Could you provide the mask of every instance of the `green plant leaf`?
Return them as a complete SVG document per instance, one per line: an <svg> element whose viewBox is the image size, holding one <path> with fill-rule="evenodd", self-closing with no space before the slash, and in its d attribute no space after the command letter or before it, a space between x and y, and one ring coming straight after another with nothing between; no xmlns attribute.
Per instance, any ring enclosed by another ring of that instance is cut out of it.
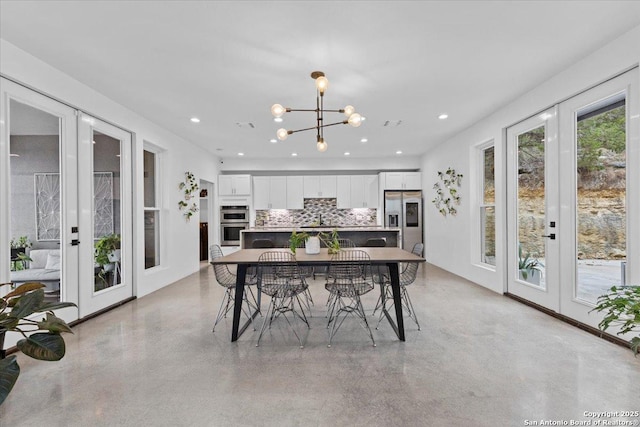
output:
<svg viewBox="0 0 640 427"><path fill-rule="evenodd" d="M33 313L38 311L38 307L43 303L44 299L44 289L36 289L36 290L26 294L19 298L16 304L12 309L10 316L14 318L21 319L32 314Z"/></svg>
<svg viewBox="0 0 640 427"><path fill-rule="evenodd" d="M64 320L59 318L51 313L47 313L46 318L42 321L37 323L40 330L47 330L51 332L58 333L66 332L73 333L71 329Z"/></svg>
<svg viewBox="0 0 640 427"><path fill-rule="evenodd" d="M13 297L18 296L37 289L44 288L45 286L44 284L37 282L29 282L21 285L11 292L3 297L3 299L7 300Z"/></svg>
<svg viewBox="0 0 640 427"><path fill-rule="evenodd" d="M12 389L16 382L20 372L20 369L14 354L4 359L0 359L0 406L2 404Z"/></svg>
<svg viewBox="0 0 640 427"><path fill-rule="evenodd" d="M18 349L26 355L39 360L55 361L59 360L64 356L66 348L64 340L61 335L54 333L35 333L24 339L18 341L17 345Z"/></svg>
<svg viewBox="0 0 640 427"><path fill-rule="evenodd" d="M41 312L48 311L52 311L68 307L76 307L78 306L74 303L68 302L44 302L38 307L38 311Z"/></svg>

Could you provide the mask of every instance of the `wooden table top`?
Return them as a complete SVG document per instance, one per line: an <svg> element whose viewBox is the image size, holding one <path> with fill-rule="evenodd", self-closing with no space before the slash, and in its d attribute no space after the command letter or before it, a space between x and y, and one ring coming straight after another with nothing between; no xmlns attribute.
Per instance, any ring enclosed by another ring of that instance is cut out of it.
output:
<svg viewBox="0 0 640 427"><path fill-rule="evenodd" d="M405 250L395 247L356 247L342 250L356 249L364 251L369 255L371 262L379 263L402 262L426 262L425 258L413 254ZM217 259L210 262L213 264L250 264L257 263L260 255L265 252L271 251L288 252L290 253L290 249L282 248L276 248L272 249L243 249ZM328 254L328 248L321 248L319 254L311 255L305 253L305 248L298 248L295 255L296 260L300 263L309 264L325 264L331 261L332 255Z"/></svg>

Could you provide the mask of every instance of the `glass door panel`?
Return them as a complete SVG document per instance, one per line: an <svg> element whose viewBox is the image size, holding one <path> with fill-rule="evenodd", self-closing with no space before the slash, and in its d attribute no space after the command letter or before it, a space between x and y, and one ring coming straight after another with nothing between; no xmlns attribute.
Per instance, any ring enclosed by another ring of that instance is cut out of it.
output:
<svg viewBox="0 0 640 427"><path fill-rule="evenodd" d="M85 114L81 114L79 122L79 170L80 182L84 184L79 187L80 208L82 213L80 224L81 241L89 243L84 245L80 254L80 288L81 316L87 315L127 299L133 295L131 264L132 257L131 170L131 134Z"/></svg>
<svg viewBox="0 0 640 427"><path fill-rule="evenodd" d="M0 282L12 282L14 286L27 282L42 282L45 286L45 299L52 302L63 301L78 303L77 282L78 249L72 242L78 237L73 228L77 223L77 207L76 176L77 172L76 119L74 110L38 93L2 78L1 82L0 123L3 129L0 138L1 185L0 190L0 239L2 259L0 263ZM70 307L55 312L66 321L78 320L78 309ZM6 346L13 346L17 337L7 336ZM9 289L0 289L0 293L5 294Z"/></svg>
<svg viewBox="0 0 640 427"><path fill-rule="evenodd" d="M626 108L624 94L618 94L595 105L578 110L576 114L576 151L577 201L576 205L577 255L576 259L577 277L575 292L576 298L594 304L599 296L605 293L613 285L622 286L626 262L626 119Z"/></svg>
<svg viewBox="0 0 640 427"><path fill-rule="evenodd" d="M518 191L517 214L515 219L517 223L518 265L518 279L526 282L531 285L545 288L544 272L545 260L545 246L546 242L544 237L545 211L545 124L517 135Z"/></svg>
<svg viewBox="0 0 640 427"><path fill-rule="evenodd" d="M552 108L536 116L530 118L507 129L508 180L508 280L507 284L508 292L555 311L559 311L559 288L558 284L559 266L557 254L558 248L556 237L558 205L557 187L547 183L557 183L557 108Z"/></svg>
<svg viewBox="0 0 640 427"><path fill-rule="evenodd" d="M568 166L561 170L560 188L562 204L560 222L566 225L560 230L562 274L561 300L562 314L595 327L603 316L591 311L598 297L615 285L638 285L640 278L640 267L637 261L640 257L640 156L638 90L638 69L636 68L570 99L560 104L561 130L561 164Z"/></svg>

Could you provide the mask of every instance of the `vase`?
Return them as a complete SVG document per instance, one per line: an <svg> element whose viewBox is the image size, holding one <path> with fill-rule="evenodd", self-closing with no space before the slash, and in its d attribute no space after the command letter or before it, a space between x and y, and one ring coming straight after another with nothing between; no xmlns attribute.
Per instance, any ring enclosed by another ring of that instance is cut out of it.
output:
<svg viewBox="0 0 640 427"><path fill-rule="evenodd" d="M316 236L311 236L306 240L305 249L306 254L319 254L320 252L320 241L318 237Z"/></svg>

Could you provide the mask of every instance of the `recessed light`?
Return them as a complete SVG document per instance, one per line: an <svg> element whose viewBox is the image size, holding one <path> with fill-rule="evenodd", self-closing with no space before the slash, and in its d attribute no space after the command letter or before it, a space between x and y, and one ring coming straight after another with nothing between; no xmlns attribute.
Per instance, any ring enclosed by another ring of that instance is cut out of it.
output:
<svg viewBox="0 0 640 427"><path fill-rule="evenodd" d="M238 154L237 152L238 156L244 156L244 153L243 152L239 152Z"/></svg>
<svg viewBox="0 0 640 427"><path fill-rule="evenodd" d="M274 122L278 122L279 123L283 121L282 117L276 117L272 120L274 120Z"/></svg>
<svg viewBox="0 0 640 427"><path fill-rule="evenodd" d="M10 153L10 157L20 157L20 155L18 154Z"/></svg>
<svg viewBox="0 0 640 427"><path fill-rule="evenodd" d="M368 139L367 138L363 138L359 141L362 143L364 143L368 142Z"/></svg>
<svg viewBox="0 0 640 427"><path fill-rule="evenodd" d="M397 153L395 154L399 154L398 155L403 153L401 152L403 151L399 150L395 152Z"/></svg>
<svg viewBox="0 0 640 427"><path fill-rule="evenodd" d="M200 121L200 119L196 117L193 117L189 120L194 123L199 123Z"/></svg>
<svg viewBox="0 0 640 427"><path fill-rule="evenodd" d="M270 139L270 141L268 142L273 143L277 143L277 140L275 139Z"/></svg>
<svg viewBox="0 0 640 427"><path fill-rule="evenodd" d="M365 121L366 119L366 117L365 116L361 116L360 121Z"/></svg>
<svg viewBox="0 0 640 427"><path fill-rule="evenodd" d="M349 156L350 154L350 152L345 152L344 154L345 156Z"/></svg>
<svg viewBox="0 0 640 427"><path fill-rule="evenodd" d="M448 114L444 113L442 114L441 114L437 117L441 120L447 119L448 118Z"/></svg>
<svg viewBox="0 0 640 427"><path fill-rule="evenodd" d="M295 152L290 155L294 157L297 156L297 152L296 154Z"/></svg>

